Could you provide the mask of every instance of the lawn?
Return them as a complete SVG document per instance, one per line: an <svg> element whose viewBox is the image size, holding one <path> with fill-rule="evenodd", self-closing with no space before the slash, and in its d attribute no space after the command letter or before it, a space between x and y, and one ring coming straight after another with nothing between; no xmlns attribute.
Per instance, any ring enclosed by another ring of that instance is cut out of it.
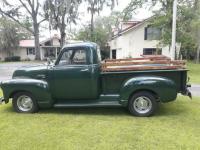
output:
<svg viewBox="0 0 200 150"><path fill-rule="evenodd" d="M71 150L76 149L84 150L93 149L101 150L124 149L184 149L200 149L200 98L195 97L192 101L187 97L179 96L177 100L171 103L164 104L160 104L158 112L153 117L145 118L132 117L125 108L103 108L73 109L58 109L42 110L38 113L34 114L19 114L14 112L10 104L0 106L0 150L7 150L11 149L16 150L23 150L32 149L36 150L40 149L45 150L67 149ZM187 64L189 71L190 69L189 75L191 79L191 83L200 83L200 64L194 64L190 62ZM1 90L0 95L2 95Z"/></svg>
<svg viewBox="0 0 200 150"><path fill-rule="evenodd" d="M195 98L191 101L188 97L179 96L177 101L166 104L161 104L158 112L153 117L145 118L132 117L124 108L107 108L71 109L61 109L42 110L38 113L34 114L19 114L14 112L10 104L0 106L0 149L5 150L12 149L16 150L39 149L45 150L65 149L69 150L76 149L84 150L85 149L109 150L116 149L193 149L200 149L200 98Z"/></svg>
<svg viewBox="0 0 200 150"><path fill-rule="evenodd" d="M189 72L190 82L193 83L200 84L200 64L196 64L191 62L189 62L187 63L187 67L190 71Z"/></svg>

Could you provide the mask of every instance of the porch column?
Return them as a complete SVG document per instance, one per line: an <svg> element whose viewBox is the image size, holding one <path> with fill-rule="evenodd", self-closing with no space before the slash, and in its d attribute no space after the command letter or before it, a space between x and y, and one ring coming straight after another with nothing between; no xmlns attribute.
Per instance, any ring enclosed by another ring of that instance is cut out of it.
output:
<svg viewBox="0 0 200 150"><path fill-rule="evenodd" d="M42 61L44 59L43 54L43 48L40 47L40 57Z"/></svg>
<svg viewBox="0 0 200 150"><path fill-rule="evenodd" d="M55 56L57 60L57 46L56 48L56 53Z"/></svg>

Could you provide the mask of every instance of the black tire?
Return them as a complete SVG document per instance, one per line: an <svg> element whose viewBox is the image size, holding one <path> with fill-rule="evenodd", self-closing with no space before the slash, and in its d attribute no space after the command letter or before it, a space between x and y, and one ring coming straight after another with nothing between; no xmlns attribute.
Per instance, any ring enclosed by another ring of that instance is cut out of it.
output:
<svg viewBox="0 0 200 150"><path fill-rule="evenodd" d="M138 92L133 95L130 99L128 104L128 108L131 114L135 116L142 117L148 117L154 114L157 109L158 103L157 104L155 96L152 93L144 91L140 91L142 92ZM144 101L146 106L142 106L144 105ZM145 110L141 110L142 108ZM144 107L145 107L147 108L143 108Z"/></svg>
<svg viewBox="0 0 200 150"><path fill-rule="evenodd" d="M19 113L33 113L38 112L39 108L35 98L31 93L27 92L21 92L17 93L13 96L12 105L15 111ZM21 103L18 101L23 101L19 98L21 97L25 97L28 98L28 99L31 104L29 105L30 107L21 106L19 104ZM24 109L22 108L24 107Z"/></svg>

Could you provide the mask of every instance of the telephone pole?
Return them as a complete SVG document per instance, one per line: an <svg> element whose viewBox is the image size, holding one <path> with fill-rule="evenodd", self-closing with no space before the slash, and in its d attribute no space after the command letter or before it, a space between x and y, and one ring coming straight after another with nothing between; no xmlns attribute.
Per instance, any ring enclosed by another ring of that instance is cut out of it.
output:
<svg viewBox="0 0 200 150"><path fill-rule="evenodd" d="M171 59L174 60L175 60L175 56L176 42L176 25L177 11L177 0L174 0L173 7L173 17L172 30L172 34L171 49L170 51L171 55Z"/></svg>

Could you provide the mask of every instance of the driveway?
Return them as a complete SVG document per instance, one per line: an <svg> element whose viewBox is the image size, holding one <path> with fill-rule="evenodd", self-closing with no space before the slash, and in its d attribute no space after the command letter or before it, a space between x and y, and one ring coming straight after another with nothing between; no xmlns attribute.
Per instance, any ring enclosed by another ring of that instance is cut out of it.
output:
<svg viewBox="0 0 200 150"><path fill-rule="evenodd" d="M13 71L20 67L27 66L33 66L41 64L43 64L43 62L17 62L15 63L0 63L0 81L7 80L7 79L11 79L12 77L12 75ZM200 96L200 85L196 84L192 84L192 88L191 86L190 91L191 91L193 96Z"/></svg>
<svg viewBox="0 0 200 150"><path fill-rule="evenodd" d="M191 90L192 96L200 96L200 85L196 84L192 84L191 88L189 88L190 92Z"/></svg>
<svg viewBox="0 0 200 150"><path fill-rule="evenodd" d="M12 77L12 75L15 69L16 70L18 68L25 66L33 66L44 63L42 62L16 62L12 63L14 62L11 62L7 63L0 63L0 82L4 80L11 79Z"/></svg>

